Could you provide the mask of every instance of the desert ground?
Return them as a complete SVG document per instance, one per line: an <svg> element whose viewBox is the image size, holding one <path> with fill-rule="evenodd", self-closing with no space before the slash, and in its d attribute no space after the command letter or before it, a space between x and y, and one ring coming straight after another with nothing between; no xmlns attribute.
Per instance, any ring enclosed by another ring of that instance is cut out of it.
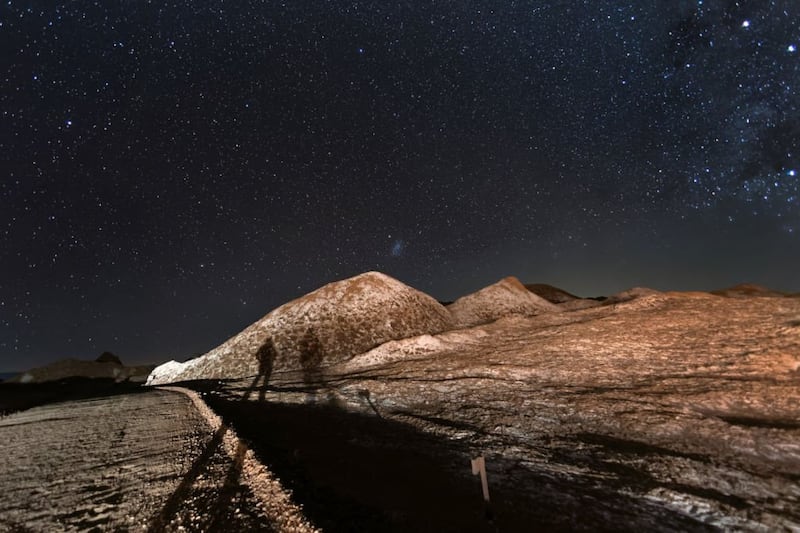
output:
<svg viewBox="0 0 800 533"><path fill-rule="evenodd" d="M571 300L530 317L513 312L492 322L389 341L352 357L316 358L312 366L259 364L256 372L228 378L212 377L116 395L42 405L0 419L0 480L0 528L16 531L108 530L191 531L299 530L348 531L644 531L800 531L800 298L757 294L662 293L639 290L603 302ZM471 458L484 457L490 502L483 501L480 477L473 475ZM213 357L239 357L235 353L216 350Z"/></svg>
<svg viewBox="0 0 800 533"><path fill-rule="evenodd" d="M4 449L0 461L4 489L0 493L0 531L247 531L312 530L285 496L274 490L275 481L260 478L259 464L253 465L252 454L229 427L203 411L203 405L193 401L191 392L175 389L129 392L39 406L3 418L0 423Z"/></svg>

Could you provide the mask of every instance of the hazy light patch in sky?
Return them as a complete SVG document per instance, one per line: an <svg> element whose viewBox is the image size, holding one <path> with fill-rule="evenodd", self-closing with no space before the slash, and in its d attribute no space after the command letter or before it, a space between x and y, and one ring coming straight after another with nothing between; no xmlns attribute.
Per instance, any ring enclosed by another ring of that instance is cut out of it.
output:
<svg viewBox="0 0 800 533"><path fill-rule="evenodd" d="M405 241L398 239L393 242L391 249L391 255L394 257L398 257L402 256L405 250Z"/></svg>

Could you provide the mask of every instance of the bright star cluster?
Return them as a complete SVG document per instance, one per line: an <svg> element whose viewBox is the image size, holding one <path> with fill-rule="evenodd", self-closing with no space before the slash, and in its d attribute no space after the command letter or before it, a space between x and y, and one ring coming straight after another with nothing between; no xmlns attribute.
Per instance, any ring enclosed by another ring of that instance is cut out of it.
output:
<svg viewBox="0 0 800 533"><path fill-rule="evenodd" d="M25 368L63 356L89 357L109 349L131 362L183 358L210 349L279 304L333 280L377 268L446 301L507 275L560 285L573 292L600 295L635 285L680 289L713 288L746 280L798 292L800 253L800 6L794 0L638 2L584 1L564 2L278 2L209 0L123 3L6 0L0 7L0 41L4 42L0 117L0 370Z"/></svg>

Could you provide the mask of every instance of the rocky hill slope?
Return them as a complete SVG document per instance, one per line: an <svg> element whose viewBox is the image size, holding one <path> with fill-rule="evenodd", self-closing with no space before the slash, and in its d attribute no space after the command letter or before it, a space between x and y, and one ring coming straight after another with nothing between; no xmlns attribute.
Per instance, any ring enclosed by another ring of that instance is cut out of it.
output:
<svg viewBox="0 0 800 533"><path fill-rule="evenodd" d="M531 292L514 277L507 277L494 284L484 288L474 293L461 297L447 307L453 316L457 327L465 328L488 323L511 314L518 314L528 316L533 316L544 313L561 311L558 306Z"/></svg>
<svg viewBox="0 0 800 533"><path fill-rule="evenodd" d="M218 347L198 358L182 363L172 361L155 369L148 381L150 385L193 379L268 375L275 369L301 371L311 380L321 367L341 362L391 340L441 332L452 328L453 322L449 312L433 298L381 273L369 272L352 278L332 283L279 307Z"/></svg>
<svg viewBox="0 0 800 533"><path fill-rule="evenodd" d="M251 379L215 385L209 400L272 462L277 475L292 480L296 498L311 516L326 517L346 503L352 508L371 509L383 500L389 517L401 508L436 517L440 524L460 524L468 512L461 500L449 496L446 480L460 478L474 487L474 506L480 506L480 481L471 475L470 458L485 456L494 522L468 522L473 530L528 531L533 523L539 530L620 531L797 530L800 523L800 300L791 298L723 298L704 293L658 293L634 290L612 305L531 317L511 316L483 326L391 342L324 370L315 382L304 381L301 373L276 371L269 383ZM433 486L443 502L434 510L426 508Z"/></svg>

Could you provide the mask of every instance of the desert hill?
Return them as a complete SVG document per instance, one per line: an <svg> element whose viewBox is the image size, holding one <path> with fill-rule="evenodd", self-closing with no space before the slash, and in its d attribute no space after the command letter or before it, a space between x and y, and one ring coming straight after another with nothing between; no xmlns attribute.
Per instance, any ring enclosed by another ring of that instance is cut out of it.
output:
<svg viewBox="0 0 800 533"><path fill-rule="evenodd" d="M734 298L751 297L786 297L791 295L782 292L776 291L760 285L744 283L721 289L710 291L710 293L719 296Z"/></svg>
<svg viewBox="0 0 800 533"><path fill-rule="evenodd" d="M635 288L613 296L602 302L595 299L580 299L560 289L544 284L530 284L555 300L564 300L559 304L555 304L529 290L514 277L507 277L496 283L460 298L446 307L431 297L381 273L369 272L352 278L332 283L277 308L216 348L201 356L184 362L170 361L157 367L148 378L149 385L201 379L237 378L246 376L269 375L274 371L301 371L311 382L321 368L346 361L390 341L440 333L454 329L471 328L513 315L532 317L543 314L586 309L598 306L631 301L641 297L660 293L649 289Z"/></svg>
<svg viewBox="0 0 800 533"><path fill-rule="evenodd" d="M507 277L496 283L471 294L459 298L447 308L453 316L457 326L461 328L485 324L511 314L518 314L528 316L533 316L544 313L562 311L559 307L545 299L531 292L514 277Z"/></svg>
<svg viewBox="0 0 800 533"><path fill-rule="evenodd" d="M70 358L59 360L47 365L26 371L6 381L8 383L41 383L69 378L109 378L119 381L137 381L144 382L146 378L153 369L154 365L125 366L117 356L109 352L105 352L93 361Z"/></svg>
<svg viewBox="0 0 800 533"><path fill-rule="evenodd" d="M319 367L344 361L388 341L426 334L434 334L453 328L453 320L448 310L431 297L381 273L368 272L358 276L326 285L302 297L282 305L221 345L201 357L182 363L171 361L155 369L148 381L150 385L190 379L232 377L271 373L273 369L303 371L310 379Z"/></svg>

